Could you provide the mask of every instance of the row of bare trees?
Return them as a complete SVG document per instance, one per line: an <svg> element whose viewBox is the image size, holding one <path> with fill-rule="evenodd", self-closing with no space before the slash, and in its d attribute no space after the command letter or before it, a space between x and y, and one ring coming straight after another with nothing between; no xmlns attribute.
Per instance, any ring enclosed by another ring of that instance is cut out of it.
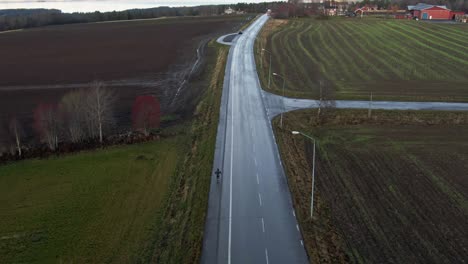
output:
<svg viewBox="0 0 468 264"><path fill-rule="evenodd" d="M57 106L40 104L36 110L34 118L35 122L35 129L43 141L48 145L51 150L55 150L58 146L58 140L60 136L67 138L74 143L78 143L89 138L98 138L101 144L103 141L104 133L113 123L113 108L116 98L115 94L109 89L105 88L101 82L96 81L91 84L90 89L73 91L65 95Z"/></svg>
<svg viewBox="0 0 468 264"><path fill-rule="evenodd" d="M60 142L70 142L75 144L79 144L91 140L89 139L98 141L102 144L115 122L114 115L114 106L116 102L116 94L111 90L105 87L102 82L92 82L88 89L75 90L65 94L57 104L51 104L41 103L35 109L33 115L33 129L41 143L45 144L51 151L57 151ZM159 128L161 117L161 111L158 99L150 95L145 95L141 96L137 96L132 108L132 116L133 130L139 132L145 136L149 136L155 129ZM0 126L0 155L7 150L21 157L23 153L25 132L21 123L16 117L12 117L7 126Z"/></svg>
<svg viewBox="0 0 468 264"><path fill-rule="evenodd" d="M116 102L116 94L111 90L105 87L103 83L96 81L92 83L88 89L75 90L65 94L57 104L48 104L42 103L37 106L33 113L33 129L41 143L45 144L50 150L54 151L58 149L60 142L69 142L77 144L90 140L94 140L98 141L102 144L107 134L115 123L114 114L114 106ZM153 130L159 128L161 112L159 100L155 97L150 95L136 96L132 111L133 130L139 132L145 136L149 136ZM8 126L0 127L0 153L4 152L8 148L20 157L22 156L23 144L25 132L21 123L16 117L10 119Z"/></svg>
<svg viewBox="0 0 468 264"><path fill-rule="evenodd" d="M74 143L79 143L89 139L98 139L101 144L104 139L104 134L112 125L114 120L113 115L113 106L116 100L116 95L109 89L104 87L103 83L95 81L86 89L72 91L64 95L58 104L51 104L41 103L35 109L33 115L33 128L37 135L41 143L45 143L50 150L57 150L60 141L68 141ZM17 117L12 117L7 127L0 137L3 145L11 145L11 141L14 141L16 152L20 157L22 154L22 144L25 133L23 126Z"/></svg>

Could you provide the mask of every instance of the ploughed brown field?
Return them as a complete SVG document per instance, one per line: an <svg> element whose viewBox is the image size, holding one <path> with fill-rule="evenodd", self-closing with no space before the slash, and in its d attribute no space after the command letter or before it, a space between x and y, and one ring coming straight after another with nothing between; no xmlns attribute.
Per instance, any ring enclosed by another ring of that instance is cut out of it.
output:
<svg viewBox="0 0 468 264"><path fill-rule="evenodd" d="M87 87L90 82L96 80L102 81L116 91L119 99L116 113L119 127L128 126L130 109L134 97L139 94L153 94L159 96L165 113L184 110L180 105L185 105L195 91L190 91L190 85L180 86L185 79L194 78L203 67L192 68L197 59L197 48L203 59L203 44L215 36L235 31L246 22L247 16L222 17L200 17L172 18L132 21L52 26L0 34L0 121L6 122L13 115L19 116L25 123L29 123L34 108L40 103L57 103L64 93L72 89Z"/></svg>
<svg viewBox="0 0 468 264"><path fill-rule="evenodd" d="M276 132L296 210L308 252L313 263L467 263L468 257L468 113L377 111L368 119L366 110L340 110L319 125L316 121L316 109L287 113L284 117L284 130L277 128ZM299 135L292 135L290 130L298 130L317 139L314 217L310 217L312 143Z"/></svg>

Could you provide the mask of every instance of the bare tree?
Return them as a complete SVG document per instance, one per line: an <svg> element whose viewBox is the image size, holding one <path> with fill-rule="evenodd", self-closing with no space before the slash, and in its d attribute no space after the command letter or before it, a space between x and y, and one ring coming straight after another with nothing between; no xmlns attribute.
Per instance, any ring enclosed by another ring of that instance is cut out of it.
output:
<svg viewBox="0 0 468 264"><path fill-rule="evenodd" d="M64 118L64 124L66 133L69 137L71 141L75 143L80 142L85 139L86 135L86 98L86 94L84 90L79 90L70 92L63 96L60 103L60 111Z"/></svg>
<svg viewBox="0 0 468 264"><path fill-rule="evenodd" d="M1 157L3 153L6 153L10 145L9 139L9 135L5 125L4 126L3 122L0 122L0 155Z"/></svg>
<svg viewBox="0 0 468 264"><path fill-rule="evenodd" d="M40 104L36 109L34 113L34 125L35 129L39 136L41 140L45 142L51 150L56 150L58 147L60 128L60 120L56 106L49 104Z"/></svg>
<svg viewBox="0 0 468 264"><path fill-rule="evenodd" d="M10 121L9 125L9 129L10 135L12 135L14 138L16 148L17 152L20 157L22 156L22 137L24 133L24 131L21 125L21 124L16 117L13 117Z"/></svg>
<svg viewBox="0 0 468 264"><path fill-rule="evenodd" d="M93 137L99 137L99 140L102 144L104 131L112 125L113 121L113 105L115 101L116 97L114 93L110 90L104 87L104 83L96 81L91 83L91 87L87 99L87 121L89 130L89 134Z"/></svg>
<svg viewBox="0 0 468 264"><path fill-rule="evenodd" d="M333 113L333 111L336 107L335 96L334 89L330 83L326 81L319 81L319 84L320 94L317 112L317 121L320 122L325 121L326 118Z"/></svg>

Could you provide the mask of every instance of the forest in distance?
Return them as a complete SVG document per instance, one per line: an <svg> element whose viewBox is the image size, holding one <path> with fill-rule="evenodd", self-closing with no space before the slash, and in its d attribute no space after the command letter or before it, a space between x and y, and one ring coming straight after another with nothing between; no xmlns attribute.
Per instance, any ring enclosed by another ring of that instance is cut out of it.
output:
<svg viewBox="0 0 468 264"><path fill-rule="evenodd" d="M201 16L211 16L223 14L225 9L230 7L236 10L241 10L246 13L264 13L266 10L275 8L283 2L266 2L264 3L240 3L233 5L214 5L187 7L160 7L144 9L132 9L123 11L105 12L77 13L64 13L57 9L18 9L0 10L0 31L12 30L37 27L51 25L57 25L81 23L88 23L110 21L145 19L164 17Z"/></svg>
<svg viewBox="0 0 468 264"><path fill-rule="evenodd" d="M195 16L210 16L223 14L225 9L229 7L235 10L239 10L248 13L264 13L269 9L274 10L286 3L276 1L274 2L252 3L239 3L232 5L210 5L187 7L168 7L164 6L144 9L133 9L121 11L105 12L77 13L64 13L57 9L10 9L0 10L0 31L12 30L50 25L58 25L80 23L142 19L148 19L162 17ZM387 9L396 6L400 9L406 9L408 5L414 5L420 2L420 0L365 0L361 1L348 1L348 10L352 11L357 8L366 5L375 5L380 9ZM426 0L424 3L438 5L445 5L450 9L460 11L468 12L468 1L462 0ZM307 8L318 10L320 5L327 6L332 6L336 4L336 1L323 1L323 3L316 1L310 4L303 4L298 0L291 0L289 3L290 8Z"/></svg>

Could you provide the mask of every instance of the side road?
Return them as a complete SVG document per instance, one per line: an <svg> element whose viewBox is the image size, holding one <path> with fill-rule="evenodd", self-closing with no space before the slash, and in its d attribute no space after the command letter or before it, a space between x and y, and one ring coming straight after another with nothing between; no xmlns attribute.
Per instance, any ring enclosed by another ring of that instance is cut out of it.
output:
<svg viewBox="0 0 468 264"><path fill-rule="evenodd" d="M468 103L429 102L412 102L390 101L361 101L339 100L335 100L336 108L347 109L367 109L370 107L371 109L392 110L428 110L451 111L468 111ZM300 99L284 97L264 91L261 92L267 109L269 118L271 119L278 115L278 114L301 109L318 108L319 102L318 100Z"/></svg>

